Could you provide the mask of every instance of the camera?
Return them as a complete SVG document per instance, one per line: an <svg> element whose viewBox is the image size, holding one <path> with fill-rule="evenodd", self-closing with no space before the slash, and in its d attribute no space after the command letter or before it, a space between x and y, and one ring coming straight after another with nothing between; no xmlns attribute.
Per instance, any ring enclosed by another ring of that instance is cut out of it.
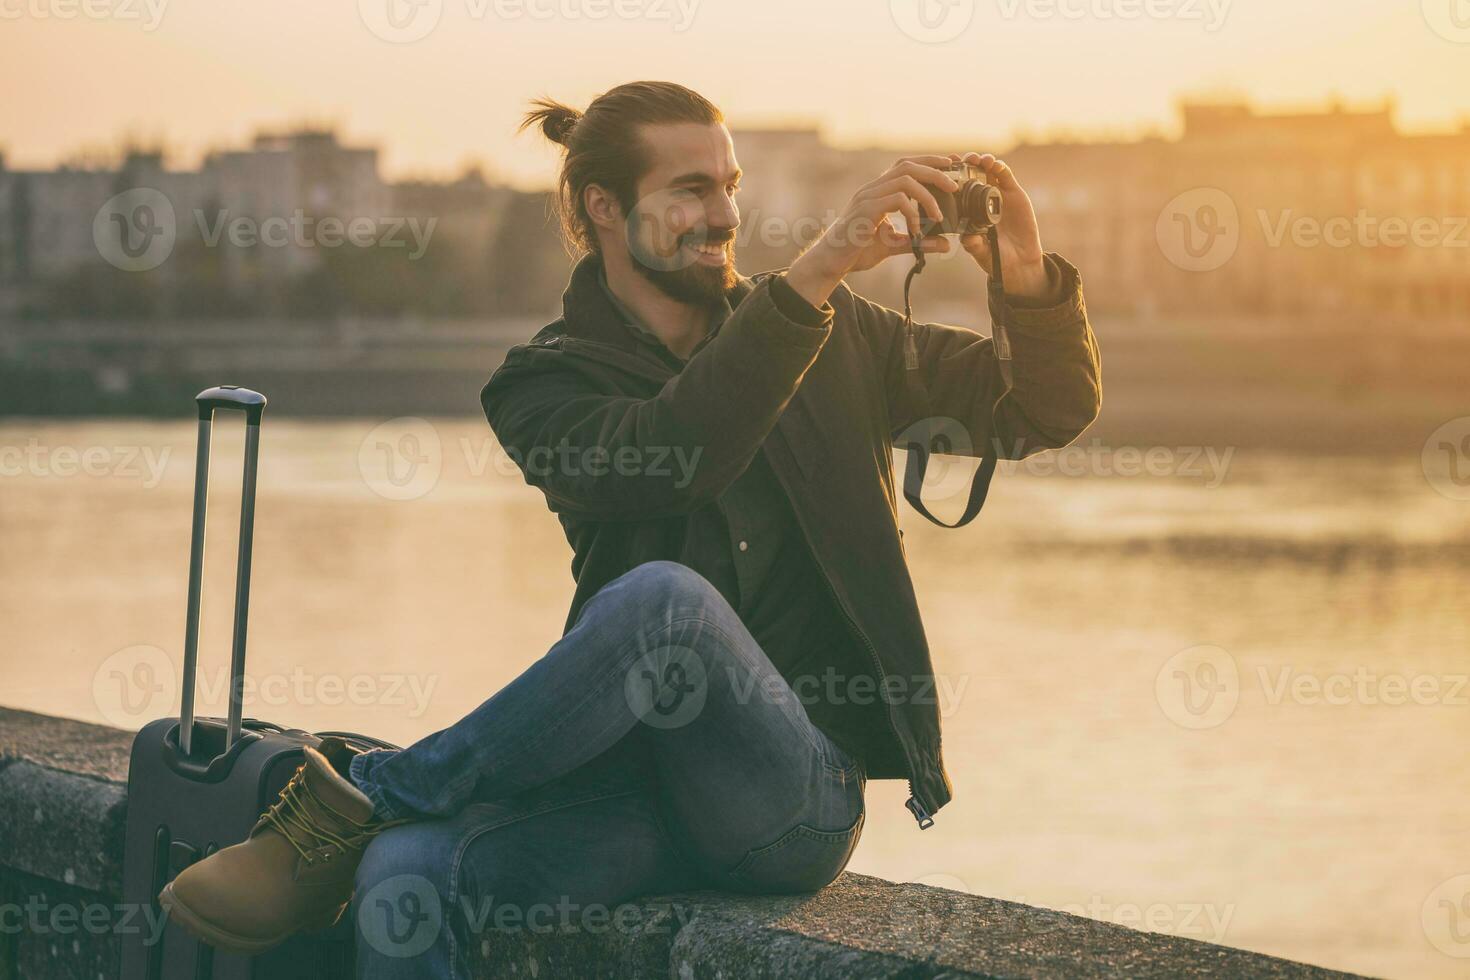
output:
<svg viewBox="0 0 1470 980"><path fill-rule="evenodd" d="M930 237L948 234L981 234L1000 221L1002 210L1001 193L997 187L988 182L988 176L982 168L968 164L957 164L943 171L960 186L953 193L929 186L940 207L944 219L938 223L925 214L921 227L923 237Z"/></svg>

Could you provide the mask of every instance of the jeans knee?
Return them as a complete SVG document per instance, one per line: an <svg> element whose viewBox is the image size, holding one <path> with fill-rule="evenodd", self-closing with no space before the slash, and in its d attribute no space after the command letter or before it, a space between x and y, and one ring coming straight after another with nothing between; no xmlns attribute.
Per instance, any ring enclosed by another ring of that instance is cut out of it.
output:
<svg viewBox="0 0 1470 980"><path fill-rule="evenodd" d="M727 604L716 588L696 570L677 562L660 560L643 563L627 572L612 583L621 591L626 589L626 599L642 608L672 608L705 610L712 606L723 606Z"/></svg>

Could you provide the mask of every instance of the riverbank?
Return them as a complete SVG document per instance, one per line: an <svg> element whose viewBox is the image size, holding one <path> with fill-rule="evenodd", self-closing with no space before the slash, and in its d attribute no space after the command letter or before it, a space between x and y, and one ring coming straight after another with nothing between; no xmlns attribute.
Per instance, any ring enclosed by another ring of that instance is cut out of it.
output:
<svg viewBox="0 0 1470 980"><path fill-rule="evenodd" d="M1352 976L1285 960L1187 939L1152 934L1059 912L916 884L898 884L862 875L848 874L814 896L755 897L705 893L651 897L621 907L608 929L576 924L546 932L494 932L473 954L476 977L534 976L628 978L819 978L1036 977L1249 977L1319 980ZM127 757L133 733L0 707L0 891L8 914L0 934L0 961L28 980L113 978L124 929L147 929L151 910L128 910L120 900L122 828L125 822ZM164 943L175 937L171 927L162 927Z"/></svg>
<svg viewBox="0 0 1470 980"><path fill-rule="evenodd" d="M1354 321L1326 318L1149 318L1099 313L1093 316L1104 363L1104 412L1086 438L1128 446L1233 446L1310 453L1413 452L1444 421L1470 413L1463 380L1470 371L1470 333L1463 324L1429 323L1406 318ZM529 337L543 321L519 319L491 321L397 321L133 323L124 322L0 323L0 416L93 416L186 417L189 398L200 389L219 383L242 383L269 394L272 416L391 418L401 416L479 416L479 390L511 345ZM918 313L968 324L963 309L935 309Z"/></svg>

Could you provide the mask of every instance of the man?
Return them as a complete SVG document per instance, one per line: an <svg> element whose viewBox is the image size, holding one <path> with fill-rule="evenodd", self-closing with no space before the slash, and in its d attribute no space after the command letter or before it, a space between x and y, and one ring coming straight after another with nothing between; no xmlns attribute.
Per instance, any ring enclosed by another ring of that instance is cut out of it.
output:
<svg viewBox="0 0 1470 980"><path fill-rule="evenodd" d="M862 187L821 238L785 271L747 280L734 271L740 168L720 111L696 93L672 83L635 82L604 93L584 113L544 100L526 119L567 149L557 194L569 240L582 253L563 299L564 316L510 353L482 392L483 409L497 437L560 519L572 548L576 591L562 640L513 682L461 721L403 750L358 754L328 739L246 841L185 870L162 896L178 921L225 948L258 951L299 930L334 921L356 888L361 975L452 977L490 926L552 924L647 893L706 886L766 892L817 890L845 867L862 829L867 778L908 779L908 808L924 827L949 799L929 655L900 541L891 460L893 436L927 420L951 419L974 450L1016 458L1075 439L1099 411L1099 364L1074 268L1042 250L1031 202L1004 163L987 154L962 158L986 170L1004 197L997 256L980 235L959 242L984 270L1002 264L1014 361L1007 390L990 340L966 329L914 324L848 290L842 278L912 249L891 219L901 214L908 229L941 214L934 191L957 188L942 171L962 157L909 157ZM447 913L416 933L410 911L437 902ZM938 236L924 250L948 250Z"/></svg>

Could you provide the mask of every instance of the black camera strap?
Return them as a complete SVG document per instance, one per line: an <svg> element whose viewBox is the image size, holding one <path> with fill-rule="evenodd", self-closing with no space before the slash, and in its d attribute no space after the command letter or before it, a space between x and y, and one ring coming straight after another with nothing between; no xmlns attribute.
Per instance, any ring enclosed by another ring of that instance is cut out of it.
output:
<svg viewBox="0 0 1470 980"><path fill-rule="evenodd" d="M921 439L911 439L903 448L907 451L903 490L905 497L913 508L931 522L945 528L960 528L971 522L983 508L998 461L999 449L998 440L992 443L991 450L982 457L980 466L973 478L964 512L954 524L946 523L931 513L923 502L921 494L931 454L935 448L926 432ZM1013 387L1012 353L1007 330L1008 309L1006 304L997 225L991 224L987 232L992 261L987 293L992 317L992 341L1004 389L992 405L992 434L995 430L995 409ZM914 235L912 247L916 260L906 277L904 285L905 361L908 372L918 370L919 365L909 292L913 278L923 270L925 263L921 237Z"/></svg>

